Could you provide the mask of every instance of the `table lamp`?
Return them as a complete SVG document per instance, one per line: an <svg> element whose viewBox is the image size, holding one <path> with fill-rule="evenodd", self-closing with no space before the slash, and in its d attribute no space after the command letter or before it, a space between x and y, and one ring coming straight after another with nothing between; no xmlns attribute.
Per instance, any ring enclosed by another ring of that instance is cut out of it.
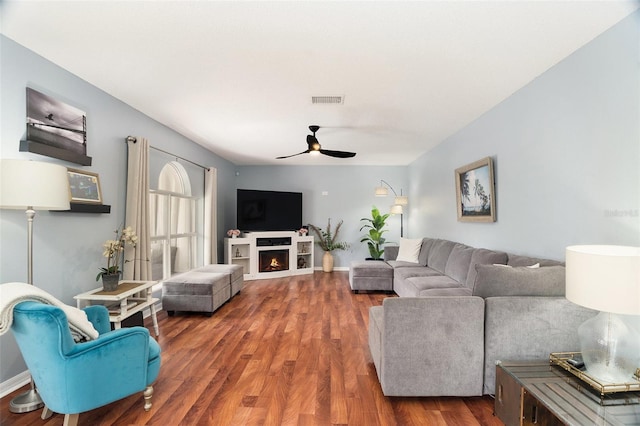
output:
<svg viewBox="0 0 640 426"><path fill-rule="evenodd" d="M581 324L578 329L580 347L587 372L594 378L602 382L619 384L634 381L633 376L640 363L640 333L625 319L624 315L640 315L640 247L597 245L567 246L566 253L566 296L568 300L585 307L600 311L597 315Z"/></svg>
<svg viewBox="0 0 640 426"><path fill-rule="evenodd" d="M66 167L50 163L12 159L0 159L0 208L25 210L27 221L27 229L28 283L33 285L33 246L33 220L35 216L36 210L66 210L70 209L69 198L69 187ZM10 412L20 413L33 411L43 406L42 400L38 394L32 379L31 382L31 389L25 393L17 396L10 403Z"/></svg>

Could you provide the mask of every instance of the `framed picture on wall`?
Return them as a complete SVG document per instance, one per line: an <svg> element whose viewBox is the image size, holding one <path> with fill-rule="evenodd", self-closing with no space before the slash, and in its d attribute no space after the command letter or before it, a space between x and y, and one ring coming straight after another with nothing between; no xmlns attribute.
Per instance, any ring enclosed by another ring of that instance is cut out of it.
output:
<svg viewBox="0 0 640 426"><path fill-rule="evenodd" d="M495 184L492 160L490 156L469 164L455 169L456 189L457 213L458 221L469 222L496 222L495 191Z"/></svg>
<svg viewBox="0 0 640 426"><path fill-rule="evenodd" d="M92 164L92 158L87 155L87 135L86 112L30 88L26 88L27 122L26 140L20 141L20 150L60 159L87 166Z"/></svg>
<svg viewBox="0 0 640 426"><path fill-rule="evenodd" d="M68 168L69 193L70 197L70 202L74 203L91 204L102 204L102 196L98 174L80 170Z"/></svg>

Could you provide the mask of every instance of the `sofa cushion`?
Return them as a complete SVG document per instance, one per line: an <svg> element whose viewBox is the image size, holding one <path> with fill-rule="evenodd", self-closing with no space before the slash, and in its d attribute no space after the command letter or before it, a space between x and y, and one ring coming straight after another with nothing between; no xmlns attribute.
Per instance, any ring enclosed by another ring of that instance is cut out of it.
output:
<svg viewBox="0 0 640 426"><path fill-rule="evenodd" d="M472 247L467 246L463 244L455 244L447 261L445 268L445 275L449 276L461 284L466 284L467 274L468 276L469 267L472 255L475 249Z"/></svg>
<svg viewBox="0 0 640 426"><path fill-rule="evenodd" d="M435 241L437 241L436 239L430 238L423 238L423 241L421 247L420 253L418 259L419 263L424 266L428 266L428 257L431 249Z"/></svg>
<svg viewBox="0 0 640 426"><path fill-rule="evenodd" d="M544 267L549 266L553 266L564 265L564 263L558 261L547 259L543 259L525 256L509 254L507 264L514 267L523 266L532 266L538 264Z"/></svg>
<svg viewBox="0 0 640 426"><path fill-rule="evenodd" d="M401 238L399 248L398 254L395 260L401 262L418 263L418 258L420 251L423 239L411 239Z"/></svg>
<svg viewBox="0 0 640 426"><path fill-rule="evenodd" d="M394 267L393 272L394 282L405 280L409 278L415 277L432 276L439 276L443 274L435 270L428 267L420 266L415 266L415 264L406 264L408 265L412 265L414 266L398 267ZM392 262L388 262L393 266L394 266Z"/></svg>
<svg viewBox="0 0 640 426"><path fill-rule="evenodd" d="M520 267L510 267L491 265L476 265L477 274L473 290L473 295L485 298L499 296L565 296L565 267L560 265L536 268Z"/></svg>
<svg viewBox="0 0 640 426"><path fill-rule="evenodd" d="M495 251L482 248L474 249L470 262L466 285L469 289L473 289L477 273L476 265L481 264L506 264L508 256L507 253L503 252Z"/></svg>
<svg viewBox="0 0 640 426"><path fill-rule="evenodd" d="M435 240L429 252L427 264L429 267L443 273L445 272L446 264L450 254L456 244L456 243L451 241L445 240Z"/></svg>
<svg viewBox="0 0 640 426"><path fill-rule="evenodd" d="M460 288L461 286L458 282L451 278L445 275L439 275L435 276L431 276L413 277L406 280L407 282L411 283L412 286L418 290L418 292L429 289L456 288Z"/></svg>
<svg viewBox="0 0 640 426"><path fill-rule="evenodd" d="M457 288L445 288L429 289L420 291L419 296L421 297L444 296L471 296L472 294L471 289L464 287L459 287Z"/></svg>

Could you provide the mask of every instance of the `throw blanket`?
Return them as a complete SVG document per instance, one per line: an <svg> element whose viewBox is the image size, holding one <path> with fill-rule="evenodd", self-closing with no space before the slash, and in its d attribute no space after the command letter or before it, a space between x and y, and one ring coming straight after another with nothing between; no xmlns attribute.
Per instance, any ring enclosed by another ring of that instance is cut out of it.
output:
<svg viewBox="0 0 640 426"><path fill-rule="evenodd" d="M18 282L13 282L0 285L0 336L10 330L13 320L13 308L19 303L26 301L34 301L55 306L61 308L67 316L70 330L73 337L76 342L96 339L99 334L88 319L86 314L83 310L64 304L53 296L46 292L32 285Z"/></svg>

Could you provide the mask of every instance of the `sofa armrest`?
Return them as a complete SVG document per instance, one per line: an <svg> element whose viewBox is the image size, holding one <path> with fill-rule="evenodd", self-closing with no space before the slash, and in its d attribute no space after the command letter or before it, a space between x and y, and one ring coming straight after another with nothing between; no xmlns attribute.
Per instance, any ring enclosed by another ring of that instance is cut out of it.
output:
<svg viewBox="0 0 640 426"><path fill-rule="evenodd" d="M376 313L376 318L370 317L370 344L373 357L378 357L376 367L384 395L389 396L476 396L482 394L482 371L484 347L484 300L477 296L454 297L388 298L383 301L382 310Z"/></svg>
<svg viewBox="0 0 640 426"><path fill-rule="evenodd" d="M577 330L580 324L597 314L597 312L577 305L562 297L511 296L513 297L489 297L485 299L485 351L484 394L491 394L495 393L495 365L497 361L528 361L541 360L548 361L550 352L580 351Z"/></svg>

